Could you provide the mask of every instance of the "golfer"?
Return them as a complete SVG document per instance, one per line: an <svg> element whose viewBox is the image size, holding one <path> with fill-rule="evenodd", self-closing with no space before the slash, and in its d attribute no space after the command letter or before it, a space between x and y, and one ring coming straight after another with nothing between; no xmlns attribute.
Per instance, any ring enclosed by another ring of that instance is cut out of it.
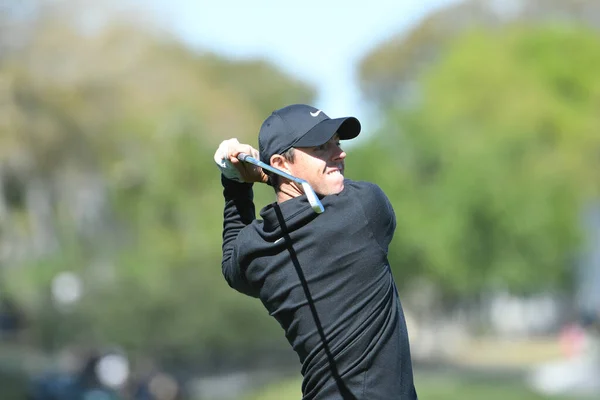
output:
<svg viewBox="0 0 600 400"><path fill-rule="evenodd" d="M224 212L222 272L229 285L237 291L260 300L271 315L278 321L301 364L303 400L373 400L416 399L408 335L402 308L387 257L396 224L393 208L385 194L376 184L344 178L346 155L339 142L355 138L361 131L360 121L353 117L330 119L323 111L307 105L294 104L275 111L264 121L259 133L259 151L234 139L223 141L215 153L215 161L219 164L225 202ZM324 213L316 213L311 207L301 185L251 164L240 162L236 156L246 153L289 174L307 181L318 195L325 209ZM253 184L261 182L273 186L277 200L262 209L257 220L253 200Z"/></svg>

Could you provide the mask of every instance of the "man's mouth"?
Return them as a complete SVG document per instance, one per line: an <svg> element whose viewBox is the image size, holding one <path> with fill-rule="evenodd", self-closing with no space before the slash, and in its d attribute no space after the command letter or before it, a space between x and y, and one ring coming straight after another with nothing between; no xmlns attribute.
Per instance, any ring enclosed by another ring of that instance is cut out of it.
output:
<svg viewBox="0 0 600 400"><path fill-rule="evenodd" d="M332 168L331 170L327 172L327 175L331 175L336 174L340 175L343 174L343 167L335 167L337 168Z"/></svg>

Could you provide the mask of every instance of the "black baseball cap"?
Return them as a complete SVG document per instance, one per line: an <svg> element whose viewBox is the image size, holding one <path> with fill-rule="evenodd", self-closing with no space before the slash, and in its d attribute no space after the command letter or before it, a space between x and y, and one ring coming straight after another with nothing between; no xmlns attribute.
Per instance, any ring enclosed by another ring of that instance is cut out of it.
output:
<svg viewBox="0 0 600 400"><path fill-rule="evenodd" d="M330 140L337 131L340 140L352 139L359 135L362 126L356 117L347 117L330 119L323 111L309 105L301 104L293 104L275 111L263 122L259 134L259 152L261 161L270 165L270 160L273 155L283 153L293 147L308 147L319 146Z"/></svg>

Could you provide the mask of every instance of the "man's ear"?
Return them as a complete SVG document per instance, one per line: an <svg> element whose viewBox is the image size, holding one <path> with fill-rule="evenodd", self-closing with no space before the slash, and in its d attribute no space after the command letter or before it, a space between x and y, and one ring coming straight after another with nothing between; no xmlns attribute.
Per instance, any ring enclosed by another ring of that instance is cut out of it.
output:
<svg viewBox="0 0 600 400"><path fill-rule="evenodd" d="M276 154L271 157L270 161L270 165L285 172L290 173L289 167L289 163L285 158L285 157L279 154Z"/></svg>

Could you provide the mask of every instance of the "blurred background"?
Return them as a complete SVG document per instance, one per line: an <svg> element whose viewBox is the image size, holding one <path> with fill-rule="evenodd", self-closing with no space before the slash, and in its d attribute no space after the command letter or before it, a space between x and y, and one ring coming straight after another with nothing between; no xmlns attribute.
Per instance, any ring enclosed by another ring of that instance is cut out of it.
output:
<svg viewBox="0 0 600 400"><path fill-rule="evenodd" d="M96 399L167 400L300 400L299 366L280 329L258 302L230 290L221 274L222 187L212 156L220 141L233 137L257 147L259 125L274 109L296 102L311 103L333 117L355 115L363 122L363 135L348 147L347 177L375 181L386 191L396 210L398 226L389 256L408 320L418 393L422 399L600 399L600 3L595 0L525 0L409 1L375 0L355 5L337 0L295 2L156 0L0 0L0 398L4 400ZM255 187L257 208L274 200L271 188Z"/></svg>

